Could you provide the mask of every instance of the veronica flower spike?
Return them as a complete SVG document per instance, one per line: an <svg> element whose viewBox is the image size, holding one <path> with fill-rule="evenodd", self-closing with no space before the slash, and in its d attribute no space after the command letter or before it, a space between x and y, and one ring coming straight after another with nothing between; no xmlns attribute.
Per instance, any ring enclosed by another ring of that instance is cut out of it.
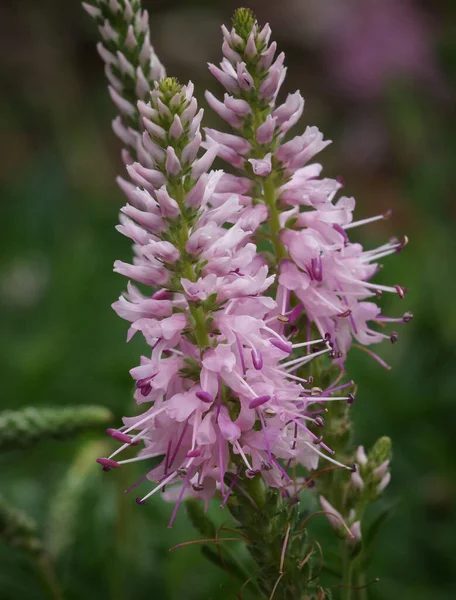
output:
<svg viewBox="0 0 456 600"><path fill-rule="evenodd" d="M131 371L138 412L107 432L118 448L97 460L105 472L140 463L144 474L125 491L134 491L141 506L158 492L175 503L169 526L174 524L180 505L189 495L201 499L206 509L213 497L235 517L258 569L257 582L265 599L322 597L318 574L312 576L315 549L306 536L299 510L300 492L317 484L319 496L309 493L307 506L321 514L320 503L333 526L351 552L360 539L364 508L378 497L390 482L390 443L384 441L369 454L352 449L349 412L358 391L355 383L345 379L344 360L353 339L382 364L387 364L366 346L387 339L396 343L398 332L378 329L411 321L411 312L397 318L383 316L374 299L390 291L402 298L407 290L403 286L374 283L380 259L401 251L407 241L394 239L370 251L349 240L349 230L388 218L389 213L353 221L354 199L337 196L342 187L341 180L320 178L322 167L312 160L328 143L314 126L289 140L288 133L302 116L304 101L299 91L277 103L286 72L283 52L279 55L268 24L261 29L249 9L238 9L230 31L223 26L223 62L208 68L226 90L222 101L207 92L207 103L230 125L231 133L201 127L204 115L195 98L193 85L167 76L151 45L147 16L138 0L94 0L83 6L97 22L103 41L98 50L105 62L111 95L119 113L113 125L124 146L122 153L128 177L116 180L127 199L116 229L132 241L133 260L115 262L114 271L128 278L127 289L112 306L118 315L129 323L127 341L138 334L144 338L146 350ZM211 169L217 156L229 164L235 174ZM268 240L268 251L259 251L258 240ZM351 589L349 567L343 589Z"/></svg>
<svg viewBox="0 0 456 600"><path fill-rule="evenodd" d="M89 0L82 4L87 13L94 18L97 23L102 41L98 43L97 50L105 64L105 73L109 83L109 93L119 113L112 123L114 132L124 145L122 156L125 163L130 164L139 155L144 156L140 134L142 130L141 118L137 106L137 102L147 97L155 82L165 77L165 70L157 56L150 41L149 17L147 11L142 9L140 0Z"/></svg>
<svg viewBox="0 0 456 600"><path fill-rule="evenodd" d="M279 266L279 284L293 296L302 308L301 314L323 334L330 333L335 349L344 358L353 338L363 346L398 337L382 334L370 325L380 321L386 322L373 298L384 292L395 293L402 299L407 289L400 285L384 286L371 281L380 268L377 261L385 256L399 252L407 242L394 240L374 250L365 251L360 244L350 242L347 230L389 217L391 212L354 222L355 199L342 196L335 200L343 185L340 179L320 178L322 166L312 161L329 143L316 127L307 127L304 133L288 139L289 131L300 121L304 107L304 100L299 91L289 95L281 105L277 100L286 74L284 53L277 53L277 44L270 41L271 30L268 24L261 29L250 9L240 9L234 14L232 30L223 27L223 59L219 66L209 64L209 70L226 90L222 101L209 92L205 93L208 103L233 130L230 134L206 128L207 147L218 147L218 155L238 171L240 184L249 188L244 194L250 197L252 202L263 202L268 210L268 235L274 251L271 263Z"/></svg>
<svg viewBox="0 0 456 600"><path fill-rule="evenodd" d="M310 412L330 400L347 401L349 397L315 397L304 378L295 374L299 368L324 354L333 352L326 337L294 345L279 332L281 324L276 318L278 303L264 294L275 281L251 240L264 215L263 207L245 207L235 193L221 206L210 205L211 193L225 174L208 171L218 148L212 147L198 159L201 137L199 127L203 112L198 110L191 83L185 86L168 77L155 84L148 103L138 103L145 129L141 141L149 159L126 167L133 183L118 179L129 201L122 211L119 231L134 241L134 263L115 262L115 271L155 290L149 297L142 294L132 283L113 308L131 324L128 339L140 331L152 350L131 373L136 382L136 401L151 406L138 417L125 418L123 428L108 433L122 444L110 457L98 459L106 470L159 456L163 461L146 475L157 485L137 501L142 502L169 485L179 481L177 503L190 493L207 500L217 491L226 502L225 474L242 469L244 479L261 474L267 485L282 487L287 476L279 460L293 460L313 469L323 456L333 463L332 450L308 428L320 426ZM138 443L145 445L136 458L117 459L118 455ZM311 352L289 360L290 354L312 345Z"/></svg>

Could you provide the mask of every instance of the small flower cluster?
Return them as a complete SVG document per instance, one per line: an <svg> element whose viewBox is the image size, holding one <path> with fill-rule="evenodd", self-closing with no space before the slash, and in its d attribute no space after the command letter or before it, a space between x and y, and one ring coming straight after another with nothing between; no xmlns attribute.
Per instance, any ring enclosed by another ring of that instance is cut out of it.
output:
<svg viewBox="0 0 456 600"><path fill-rule="evenodd" d="M250 10L237 12L232 31L222 27L224 39L222 48L224 56L219 68L211 63L208 69L226 89L223 102L206 92L208 104L234 129L233 135L206 128L207 147L219 146L218 155L251 180L250 193L252 200L264 202L269 208L270 236L274 248L275 261L279 263L279 282L289 294L293 293L298 300L301 311L322 335L330 333L335 351L345 357L353 337L363 346L387 340L397 341L397 332L386 334L372 328L371 323L406 322L412 318L409 312L401 318L388 318L381 315L379 306L369 299L385 292L397 293L402 299L407 289L399 285L387 286L370 281L379 269L378 260L401 250L408 241L394 239L376 249L365 251L359 243L350 242L346 230L388 217L389 213L353 222L354 199L345 197L335 200L337 194L344 184L338 179L320 178L322 166L310 161L329 144L316 127L307 127L304 133L284 142L290 129L299 121L304 109L304 100L299 91L289 95L283 104L277 105L277 96L285 77L284 52L276 56L276 42L269 43L271 32L268 24L260 30ZM368 351L385 366L381 358ZM296 307L295 318L300 316Z"/></svg>
<svg viewBox="0 0 456 600"><path fill-rule="evenodd" d="M389 484L391 477L389 468L391 460L391 440L387 437L381 437L374 445L367 456L363 446L359 446L356 451L356 458L358 469L351 474L351 480L344 496L343 504L338 511L324 496L320 496L320 502L330 523L342 538L346 538L347 530L342 525L346 523L352 536L351 543L357 543L362 537L361 529L362 519L366 506L378 498Z"/></svg>

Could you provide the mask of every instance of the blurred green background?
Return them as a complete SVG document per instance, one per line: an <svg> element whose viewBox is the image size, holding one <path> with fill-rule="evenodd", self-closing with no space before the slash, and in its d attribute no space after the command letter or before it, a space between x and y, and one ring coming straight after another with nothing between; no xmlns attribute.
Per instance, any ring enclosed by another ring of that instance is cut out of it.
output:
<svg viewBox="0 0 456 600"><path fill-rule="evenodd" d="M407 286L410 291L404 300L385 298L386 313L399 315L410 309L416 316L410 325L401 327L399 344L382 347L381 354L394 368L388 373L363 353L353 349L348 368L360 389L354 411L357 441L368 446L383 433L391 436L394 444L393 478L387 496L398 499L395 515L382 530L370 575L382 581L369 590L369 597L378 599L449 600L456 597L456 453L454 449L456 369L455 247L456 75L456 4L451 0L259 0L243 3L255 10L261 23L269 21L279 45L287 54L288 76L283 93L300 89L306 99L304 123L316 125L335 143L321 156L327 176L344 175L347 193L356 196L360 218L393 208L393 219L364 229L362 241L371 248L389 236L407 234L411 242L400 256L386 258L382 280ZM2 408L98 403L110 408L117 419L132 411L130 370L142 350L140 341L125 344L126 326L109 307L126 285L110 268L115 259L129 259L129 244L114 229L123 199L113 180L121 168L118 144L109 127L114 114L106 89L101 61L95 51L96 28L77 1L23 0L0 7L0 122L1 126L0 351ZM66 598L196 600L236 598L235 588L227 575L206 563L196 545L169 552L173 544L198 538L182 509L172 530L165 528L172 508L159 498L142 508L122 492L135 478L134 470L103 474L93 465L94 458L105 452L106 436L91 434L70 442L44 442L30 450L0 454L0 489L6 501L35 518L54 558ZM202 106L204 88L218 89L207 73L206 63L220 58L220 24L228 22L237 5L230 0L147 0L154 44L169 73L195 82ZM0 545L0 600L37 600L46 597L28 560L19 552ZM216 507L212 510L220 522L229 518ZM207 125L219 124L207 110ZM320 525L331 544L330 528Z"/></svg>

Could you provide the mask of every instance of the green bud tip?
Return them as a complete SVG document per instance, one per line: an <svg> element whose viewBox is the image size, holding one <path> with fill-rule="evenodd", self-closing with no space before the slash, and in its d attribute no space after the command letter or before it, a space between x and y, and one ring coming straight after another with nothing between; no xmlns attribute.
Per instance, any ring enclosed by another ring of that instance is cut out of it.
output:
<svg viewBox="0 0 456 600"><path fill-rule="evenodd" d="M178 93L182 90L182 86L179 82L177 78L173 77L166 77L159 82L159 90L164 94L171 97Z"/></svg>
<svg viewBox="0 0 456 600"><path fill-rule="evenodd" d="M387 460L390 460L392 455L392 442L390 438L385 435L377 440L369 453L368 460L378 466Z"/></svg>
<svg viewBox="0 0 456 600"><path fill-rule="evenodd" d="M247 41L247 39L253 27L257 21L256 17L252 10L248 8L238 8L235 12L232 18L232 23L235 30L238 35Z"/></svg>

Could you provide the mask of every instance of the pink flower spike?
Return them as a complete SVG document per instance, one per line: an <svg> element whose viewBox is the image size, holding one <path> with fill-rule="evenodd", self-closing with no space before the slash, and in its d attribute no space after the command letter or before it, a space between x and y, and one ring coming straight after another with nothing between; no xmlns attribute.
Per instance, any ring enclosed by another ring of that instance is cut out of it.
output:
<svg viewBox="0 0 456 600"><path fill-rule="evenodd" d="M263 395L253 399L249 404L249 408L252 409L256 408L264 404L269 401L271 397L267 395Z"/></svg>

